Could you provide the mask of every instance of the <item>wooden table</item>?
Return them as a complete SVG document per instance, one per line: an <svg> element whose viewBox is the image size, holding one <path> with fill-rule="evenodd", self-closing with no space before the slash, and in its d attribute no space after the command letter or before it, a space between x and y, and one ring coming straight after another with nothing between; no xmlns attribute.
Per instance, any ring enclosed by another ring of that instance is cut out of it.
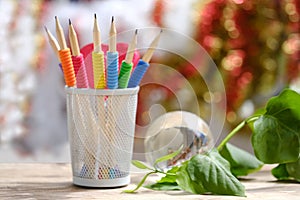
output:
<svg viewBox="0 0 300 200"><path fill-rule="evenodd" d="M74 199L116 199L120 200L127 199L132 199L136 200L141 199L161 199L165 200L174 199L201 199L205 200L224 199L232 200L237 199L251 199L260 200L264 199L277 200L285 200L283 199L293 200L300 199L300 184L293 182L277 182L272 176L269 171L270 167L266 167L261 171L242 180L242 183L245 185L247 198L227 196L203 195L194 195L179 191L154 191L143 188L141 188L137 194L126 194L121 192L125 189L132 189L141 178L144 175L140 173L132 173L131 178L132 184L126 187L115 189L93 189L78 187L72 184L71 165L69 164L6 164L2 163L0 166L0 199ZM158 178L154 176L148 182L154 181Z"/></svg>

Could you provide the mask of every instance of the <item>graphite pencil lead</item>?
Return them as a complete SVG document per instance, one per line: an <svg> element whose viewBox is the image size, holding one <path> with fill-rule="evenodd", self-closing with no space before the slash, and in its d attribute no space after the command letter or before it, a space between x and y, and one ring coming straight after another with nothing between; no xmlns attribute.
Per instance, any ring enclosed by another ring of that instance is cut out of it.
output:
<svg viewBox="0 0 300 200"><path fill-rule="evenodd" d="M109 52L116 52L116 41L117 43L116 35L117 33L114 20L114 17L112 17L112 21L111 23L109 35L110 35L109 42Z"/></svg>

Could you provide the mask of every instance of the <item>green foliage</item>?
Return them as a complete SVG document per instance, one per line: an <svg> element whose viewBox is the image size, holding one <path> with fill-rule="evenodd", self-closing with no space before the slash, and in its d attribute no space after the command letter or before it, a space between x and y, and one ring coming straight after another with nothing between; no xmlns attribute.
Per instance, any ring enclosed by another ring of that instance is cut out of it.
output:
<svg viewBox="0 0 300 200"><path fill-rule="evenodd" d="M279 180L295 180L299 182L300 182L300 157L296 162L292 162L288 163L280 164L276 167L272 169L272 175L278 179Z"/></svg>
<svg viewBox="0 0 300 200"><path fill-rule="evenodd" d="M255 154L257 158L265 163L280 163L293 162L297 160L299 156L300 150L300 95L294 91L287 89L286 88L279 96L271 98L268 103L266 109L266 113L260 116L254 123L252 142Z"/></svg>
<svg viewBox="0 0 300 200"><path fill-rule="evenodd" d="M135 188L131 190L125 190L122 192L129 193L135 193L144 183L149 175L156 173L157 172L152 171L152 172L147 173L139 183L136 188Z"/></svg>
<svg viewBox="0 0 300 200"><path fill-rule="evenodd" d="M204 194L208 193L213 194L234 195L241 196L245 196L244 192L244 186L231 174L230 169L230 165L215 149L209 153L205 155L198 154L193 157L188 161L184 162L180 167L176 166L167 172L167 175L160 180L156 183L145 187L156 190L176 190L181 189L187 192L198 194Z"/></svg>
<svg viewBox="0 0 300 200"><path fill-rule="evenodd" d="M277 178L279 180L287 180L289 179L289 175L286 168L286 164L279 164L277 167L273 168L271 172L273 176Z"/></svg>
<svg viewBox="0 0 300 200"><path fill-rule="evenodd" d="M245 151L229 143L228 142L220 152L220 153L224 159L225 158L230 164L230 169L233 175L237 176L235 177L241 176L245 176L249 174L257 171L260 170L263 165L263 163L256 158L256 157Z"/></svg>
<svg viewBox="0 0 300 200"><path fill-rule="evenodd" d="M172 182L172 183L167 182L159 183L158 182L156 183L144 186L146 188L154 190L162 191L166 191L179 190L181 189L176 182Z"/></svg>
<svg viewBox="0 0 300 200"><path fill-rule="evenodd" d="M190 177L189 173L187 170L188 162L185 162L181 167L179 171L177 173L177 177L176 181L180 188L185 191L188 192L196 194L201 194L205 193L205 189L203 185L199 180L199 182L195 181L193 181Z"/></svg>
<svg viewBox="0 0 300 200"><path fill-rule="evenodd" d="M214 149L205 155L197 154L179 166L175 166L166 173L157 169L156 164L173 158L182 151L182 147L174 153L159 158L155 161L153 169L138 161L133 161L133 164L138 168L151 170L141 181L135 189L124 192L132 193L142 186L146 179L150 174L159 173L166 174L163 178L155 183L145 187L156 190L176 190L180 189L195 194L205 194L207 193L221 195L228 195L245 196L245 188L235 176L243 176L259 170L263 165L263 163L278 163L279 165L272 170L272 174L279 180L295 180L300 182L300 99L300 95L294 91L286 89L279 96L271 98L267 104L266 108L255 114L242 122L232 131L228 135L220 144L217 149ZM246 125L250 126L251 130L253 131L252 144L256 157L228 143L231 138Z"/></svg>
<svg viewBox="0 0 300 200"><path fill-rule="evenodd" d="M131 163L135 166L140 169L147 169L151 170L153 169L147 166L147 165L140 161L136 160L132 160Z"/></svg>
<svg viewBox="0 0 300 200"><path fill-rule="evenodd" d="M300 157L296 162L286 163L286 168L289 175L291 177L299 182L300 182Z"/></svg>
<svg viewBox="0 0 300 200"><path fill-rule="evenodd" d="M179 154L182 150L183 149L183 145L181 145L181 147L176 151L165 156L163 156L159 158L154 162L154 166L156 166L158 163L169 160L173 158Z"/></svg>
<svg viewBox="0 0 300 200"><path fill-rule="evenodd" d="M172 183L176 182L176 174L179 170L179 166L175 166L173 167L169 170L166 172L166 176L161 178L162 179L157 182L158 183Z"/></svg>
<svg viewBox="0 0 300 200"><path fill-rule="evenodd" d="M230 171L229 164L215 149L209 153L205 155L199 154L193 157L187 162L187 166L186 170L192 182L198 184L199 186L201 182L201 187L199 187L200 194L207 193L217 194L224 195L228 195L245 196L245 191L244 187L235 176L234 177Z"/></svg>
<svg viewBox="0 0 300 200"><path fill-rule="evenodd" d="M183 147L182 145L178 150L172 153L157 159L154 164L154 169L153 169L149 167L145 164L140 161L134 160L132 162L133 165L141 169L146 169L151 170L150 172L146 174L135 188L131 190L125 190L122 192L129 193L135 193L144 183L149 175L157 173L161 173L165 174L165 173L161 171L156 168L156 164L157 164L160 162L162 162L173 158L178 155L181 151ZM166 188L168 187L163 184L159 184L162 186L155 186L155 188L159 188L158 187L162 188ZM165 180L170 178L171 177L166 177ZM169 175L175 175L173 174L166 174Z"/></svg>
<svg viewBox="0 0 300 200"><path fill-rule="evenodd" d="M144 186L149 189L156 190L166 190L164 191L171 190L180 190L180 188L176 182L176 173L179 169L179 167L178 166L174 166L174 167L167 171L166 176L162 177L160 180L153 184L148 185Z"/></svg>

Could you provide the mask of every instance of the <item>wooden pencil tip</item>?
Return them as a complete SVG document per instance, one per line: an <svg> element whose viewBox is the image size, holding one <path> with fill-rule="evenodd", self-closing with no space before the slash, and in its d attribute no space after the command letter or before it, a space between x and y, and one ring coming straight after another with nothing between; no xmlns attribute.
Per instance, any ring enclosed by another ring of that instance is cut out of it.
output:
<svg viewBox="0 0 300 200"><path fill-rule="evenodd" d="M48 32L48 30L46 26L44 26L45 31Z"/></svg>
<svg viewBox="0 0 300 200"><path fill-rule="evenodd" d="M138 32L138 29L136 29L135 32L136 36Z"/></svg>
<svg viewBox="0 0 300 200"><path fill-rule="evenodd" d="M111 21L113 24L114 20L114 16L112 16L112 21Z"/></svg>
<svg viewBox="0 0 300 200"><path fill-rule="evenodd" d="M97 16L95 12L94 14L94 18L97 19Z"/></svg>
<svg viewBox="0 0 300 200"><path fill-rule="evenodd" d="M69 25L72 25L72 23L70 19L69 20Z"/></svg>
<svg viewBox="0 0 300 200"><path fill-rule="evenodd" d="M55 16L55 20L58 20L58 18L59 17Z"/></svg>

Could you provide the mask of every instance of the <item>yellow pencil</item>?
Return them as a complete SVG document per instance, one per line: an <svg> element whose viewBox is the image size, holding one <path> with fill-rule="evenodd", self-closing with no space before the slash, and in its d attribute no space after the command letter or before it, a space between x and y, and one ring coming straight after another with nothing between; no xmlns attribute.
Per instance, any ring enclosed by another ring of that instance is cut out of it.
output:
<svg viewBox="0 0 300 200"><path fill-rule="evenodd" d="M94 50L92 54L93 69L94 79L94 88L99 89L103 89L107 86L106 85L104 58L104 54L101 47L101 37L100 30L98 25L97 18L96 14L94 14L94 23L93 34Z"/></svg>

